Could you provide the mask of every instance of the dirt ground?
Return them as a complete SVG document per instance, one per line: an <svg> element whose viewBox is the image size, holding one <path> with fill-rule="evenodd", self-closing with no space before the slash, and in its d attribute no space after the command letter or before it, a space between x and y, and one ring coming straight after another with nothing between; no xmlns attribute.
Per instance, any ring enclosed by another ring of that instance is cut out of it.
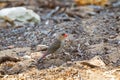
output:
<svg viewBox="0 0 120 80"><path fill-rule="evenodd" d="M0 26L0 57L8 56L13 57L21 60L16 62L12 61L1 62L0 65L0 79L3 80L58 80L120 80L120 25L120 7L118 6L114 6L110 5L105 7L94 7L84 6L78 7L80 6L70 7L71 3L70 1L68 5L66 8L62 7L57 7L55 4L52 8L46 8L46 6L38 6L38 4L34 7L29 7L31 8L38 14L40 15L41 19L41 20L40 24L33 25L31 24L26 24L22 26L14 26L16 27L8 26L4 27ZM39 51L35 48L39 45L45 45L49 46L54 39L54 35L59 32L60 32L63 31L69 34L68 40L65 45L62 52L58 54L57 55L56 53L54 57L50 54L42 62L36 65L36 62L39 57L45 52L43 51ZM101 61L100 63L94 63L98 58L98 62ZM94 64L92 64L88 62L92 62ZM15 4L12 6L17 5L19 4Z"/></svg>

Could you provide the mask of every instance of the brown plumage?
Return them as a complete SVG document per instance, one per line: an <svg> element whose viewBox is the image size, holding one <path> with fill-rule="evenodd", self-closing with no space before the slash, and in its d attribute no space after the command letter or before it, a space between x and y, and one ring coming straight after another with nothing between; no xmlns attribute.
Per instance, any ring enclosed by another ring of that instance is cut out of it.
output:
<svg viewBox="0 0 120 80"><path fill-rule="evenodd" d="M55 53L60 49L61 49L62 46L63 48L65 38L68 36L68 35L64 33L59 33L61 34L57 34L59 35L57 36L55 41L53 41L55 42L51 44L49 48L48 48L46 52L38 61L39 63L42 59L43 61L43 58L49 54L51 54Z"/></svg>

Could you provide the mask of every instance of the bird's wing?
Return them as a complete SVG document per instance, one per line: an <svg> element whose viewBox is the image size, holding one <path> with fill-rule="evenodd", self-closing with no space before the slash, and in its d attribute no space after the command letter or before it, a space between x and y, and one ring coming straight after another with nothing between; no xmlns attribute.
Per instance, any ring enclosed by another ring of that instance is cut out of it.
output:
<svg viewBox="0 0 120 80"><path fill-rule="evenodd" d="M53 53L57 51L61 46L61 41L60 40L56 40L52 45L51 44L47 51L49 53Z"/></svg>
<svg viewBox="0 0 120 80"><path fill-rule="evenodd" d="M61 46L61 41L59 40L57 40L53 43L52 44L48 49L44 55L39 59L38 58L38 62L42 61L44 57L51 53L55 53Z"/></svg>

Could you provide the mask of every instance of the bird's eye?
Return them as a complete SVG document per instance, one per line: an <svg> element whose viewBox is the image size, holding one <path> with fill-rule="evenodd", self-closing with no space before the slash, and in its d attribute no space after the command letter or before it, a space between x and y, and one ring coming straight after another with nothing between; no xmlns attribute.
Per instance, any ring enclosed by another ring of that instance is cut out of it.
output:
<svg viewBox="0 0 120 80"><path fill-rule="evenodd" d="M64 33L60 34L64 37L67 37L68 35Z"/></svg>
<svg viewBox="0 0 120 80"><path fill-rule="evenodd" d="M66 34L64 33L60 34L63 36Z"/></svg>

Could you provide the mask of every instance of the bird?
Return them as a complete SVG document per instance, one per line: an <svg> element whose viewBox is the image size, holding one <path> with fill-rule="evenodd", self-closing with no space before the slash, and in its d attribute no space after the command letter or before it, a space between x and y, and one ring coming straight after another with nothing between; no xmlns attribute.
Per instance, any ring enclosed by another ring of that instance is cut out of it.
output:
<svg viewBox="0 0 120 80"><path fill-rule="evenodd" d="M37 62L39 63L40 62L44 59L42 58L45 58L47 55L57 53L60 49L61 51L61 49L64 45L65 40L68 36L68 34L64 33L58 33L58 35L56 37L55 41L49 46L47 50L43 55L41 58L39 58Z"/></svg>

